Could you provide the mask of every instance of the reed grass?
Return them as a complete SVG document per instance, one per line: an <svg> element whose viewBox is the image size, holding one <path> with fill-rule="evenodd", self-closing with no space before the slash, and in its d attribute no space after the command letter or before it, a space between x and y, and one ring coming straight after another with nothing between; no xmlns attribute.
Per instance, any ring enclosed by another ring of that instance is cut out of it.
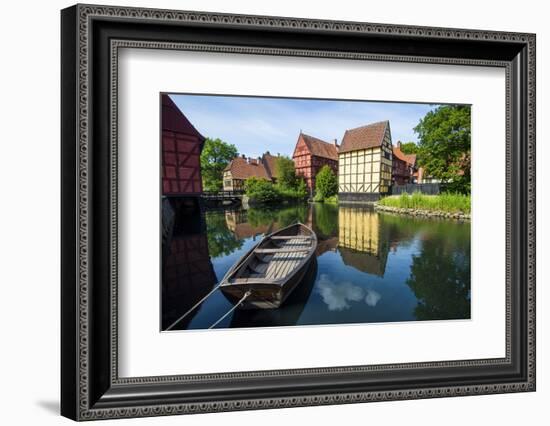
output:
<svg viewBox="0 0 550 426"><path fill-rule="evenodd" d="M423 210L448 212L455 213L460 212L469 214L471 207L471 199L470 195L451 193L444 193L437 195L426 195L416 191L413 195L405 194L384 197L378 202L380 205L399 208L418 209Z"/></svg>

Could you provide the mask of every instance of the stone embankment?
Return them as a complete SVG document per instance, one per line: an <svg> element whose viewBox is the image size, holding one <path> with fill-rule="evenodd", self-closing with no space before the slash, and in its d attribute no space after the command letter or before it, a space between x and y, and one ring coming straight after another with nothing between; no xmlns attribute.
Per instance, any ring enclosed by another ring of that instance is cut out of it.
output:
<svg viewBox="0 0 550 426"><path fill-rule="evenodd" d="M376 203L374 208L378 211L388 212L398 214L421 217L427 217L438 218L451 219L463 221L470 221L470 214L459 212L450 212L440 211L426 210L410 208L403 208L387 206L380 205Z"/></svg>

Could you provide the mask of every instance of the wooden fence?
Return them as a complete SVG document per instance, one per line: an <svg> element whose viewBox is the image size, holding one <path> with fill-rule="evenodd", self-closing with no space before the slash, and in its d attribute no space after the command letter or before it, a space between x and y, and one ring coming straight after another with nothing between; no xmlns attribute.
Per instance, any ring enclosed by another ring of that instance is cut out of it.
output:
<svg viewBox="0 0 550 426"><path fill-rule="evenodd" d="M396 185L392 185L391 190L391 195L399 195L404 193L411 194L415 192L419 192L423 194L431 195L435 195L439 194L444 191L445 185L441 183L432 183L416 184L410 183L412 184Z"/></svg>

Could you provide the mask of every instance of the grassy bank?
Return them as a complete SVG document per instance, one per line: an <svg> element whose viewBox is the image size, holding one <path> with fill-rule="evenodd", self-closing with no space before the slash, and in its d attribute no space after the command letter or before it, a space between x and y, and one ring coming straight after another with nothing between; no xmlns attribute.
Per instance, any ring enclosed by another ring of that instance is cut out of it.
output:
<svg viewBox="0 0 550 426"><path fill-rule="evenodd" d="M378 203L379 205L398 208L419 209L419 210L438 211L453 213L459 212L469 214L470 212L471 196L467 195L446 193L438 195L427 195L419 193L415 193L411 195L406 194L384 197Z"/></svg>

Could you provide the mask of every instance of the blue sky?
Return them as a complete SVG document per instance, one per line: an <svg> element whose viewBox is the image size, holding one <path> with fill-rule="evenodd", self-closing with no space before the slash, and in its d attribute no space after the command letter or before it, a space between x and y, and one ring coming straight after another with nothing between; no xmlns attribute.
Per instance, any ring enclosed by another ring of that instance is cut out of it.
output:
<svg viewBox="0 0 550 426"><path fill-rule="evenodd" d="M435 109L435 105L424 104L357 101L343 101L300 99L196 95L169 95L174 102L203 136L211 138L219 138L236 146L239 153L252 157L256 157L269 150L272 154L280 153L291 157L300 131L329 142L336 138L340 144L345 130L384 120L389 120L393 143L418 140L413 129L429 110Z"/></svg>

